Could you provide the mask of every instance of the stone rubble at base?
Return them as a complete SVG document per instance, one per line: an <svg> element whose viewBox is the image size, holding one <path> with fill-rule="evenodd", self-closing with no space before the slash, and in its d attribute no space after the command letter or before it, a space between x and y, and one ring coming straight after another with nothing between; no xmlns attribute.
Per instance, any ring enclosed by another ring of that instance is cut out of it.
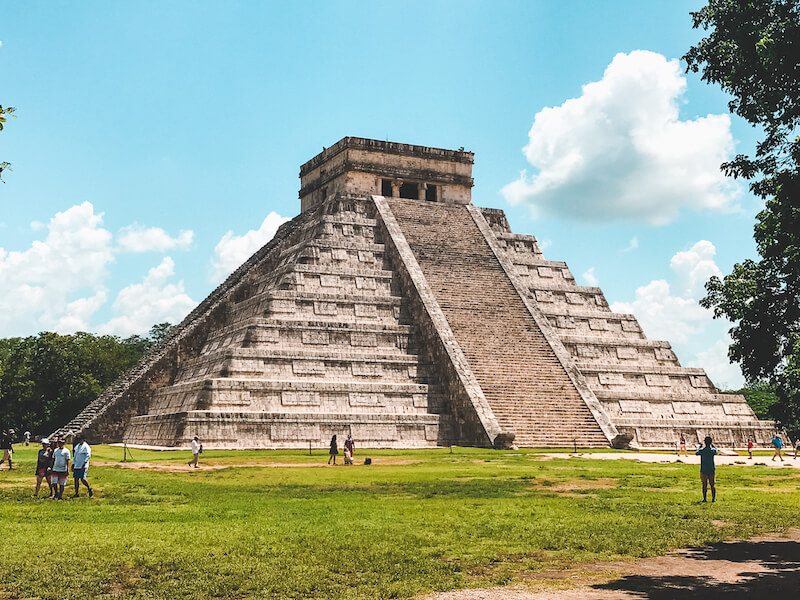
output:
<svg viewBox="0 0 800 600"><path fill-rule="evenodd" d="M668 342L647 339L633 314L612 313L600 288L578 286L565 263L545 259L534 237L512 233L502 210L476 208L471 202L473 153L346 137L301 167L301 212L211 294L160 345L60 431L83 431L95 442L120 442L157 446L185 446L198 434L207 448L303 448L325 446L333 434L351 434L361 447L423 448L450 445L549 447L672 446L683 432L691 445L710 434L718 445L744 447L749 436L762 445L774 436L775 423L758 420L740 395L720 394L702 369L681 367Z"/></svg>

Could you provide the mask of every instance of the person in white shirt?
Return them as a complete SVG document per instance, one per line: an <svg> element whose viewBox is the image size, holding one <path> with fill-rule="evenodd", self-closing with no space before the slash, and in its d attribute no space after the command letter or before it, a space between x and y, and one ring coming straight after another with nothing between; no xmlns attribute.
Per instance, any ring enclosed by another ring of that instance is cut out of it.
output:
<svg viewBox="0 0 800 600"><path fill-rule="evenodd" d="M65 447L65 440L63 437L58 439L58 446L54 452L53 464L51 478L51 483L54 487L54 499L59 500L63 500L63 492L66 485L67 478L71 456L70 450Z"/></svg>
<svg viewBox="0 0 800 600"><path fill-rule="evenodd" d="M202 446L199 441L199 437L195 435L191 443L193 458L188 464L191 467L198 468L199 455L202 451Z"/></svg>
<svg viewBox="0 0 800 600"><path fill-rule="evenodd" d="M30 441L31 437L31 433L29 431L25 431L24 434L24 440L25 446L29 446Z"/></svg>
<svg viewBox="0 0 800 600"><path fill-rule="evenodd" d="M81 481L88 490L88 495L91 499L93 495L93 491L86 478L89 465L89 461L91 456L91 449L89 445L86 441L85 436L80 435L76 439L77 443L74 449L73 463L72 467L75 489L75 493L73 498L79 497L79 490Z"/></svg>

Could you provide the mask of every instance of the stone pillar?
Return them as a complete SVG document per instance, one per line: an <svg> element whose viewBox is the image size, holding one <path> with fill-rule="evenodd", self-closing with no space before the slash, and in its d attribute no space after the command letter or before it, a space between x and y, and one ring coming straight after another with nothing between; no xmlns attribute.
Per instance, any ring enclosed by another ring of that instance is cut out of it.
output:
<svg viewBox="0 0 800 600"><path fill-rule="evenodd" d="M426 200L426 195L428 184L426 183L422 183L418 184L418 198L421 200Z"/></svg>

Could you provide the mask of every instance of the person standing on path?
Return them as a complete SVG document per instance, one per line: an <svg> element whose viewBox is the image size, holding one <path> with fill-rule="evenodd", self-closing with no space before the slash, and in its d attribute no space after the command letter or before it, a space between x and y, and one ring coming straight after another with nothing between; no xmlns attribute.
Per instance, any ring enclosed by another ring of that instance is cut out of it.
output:
<svg viewBox="0 0 800 600"><path fill-rule="evenodd" d="M0 447L3 451L3 458L0 462L0 466L6 461L8 461L9 470L13 470L13 450L12 437L14 433L14 429L8 431L4 430L0 434Z"/></svg>
<svg viewBox="0 0 800 600"><path fill-rule="evenodd" d="M688 456L688 452L686 446L686 439L684 433L681 433L680 436L679 443L678 456L680 456L682 450L684 456Z"/></svg>
<svg viewBox="0 0 800 600"><path fill-rule="evenodd" d="M716 495L715 482L715 469L714 458L718 451L713 445L711 436L706 436L704 439L705 447L698 448L695 454L701 456L700 474L702 485L703 498L702 502L707 502L707 489L710 484L712 495L712 503L715 502Z"/></svg>
<svg viewBox="0 0 800 600"><path fill-rule="evenodd" d="M753 446L753 442L752 438L748 437L747 444L747 448L749 456L749 460L753 458L752 451Z"/></svg>
<svg viewBox="0 0 800 600"><path fill-rule="evenodd" d="M344 452L345 464L353 464L354 444L351 434L348 434L347 438L344 445Z"/></svg>
<svg viewBox="0 0 800 600"><path fill-rule="evenodd" d="M800 454L800 438L799 436L795 443L795 449L794 458L797 459L799 454Z"/></svg>
<svg viewBox="0 0 800 600"><path fill-rule="evenodd" d="M43 438L41 441L42 448L38 451L36 469L35 473L36 477L36 482L34 498L38 498L39 491L43 480L48 480L48 486L49 484L49 474L52 457L52 452L50 448L50 443L48 438Z"/></svg>
<svg viewBox="0 0 800 600"><path fill-rule="evenodd" d="M334 466L336 463L336 457L338 454L337 436L334 434L332 438L330 443L329 458L328 464L331 464L332 459Z"/></svg>
<svg viewBox="0 0 800 600"><path fill-rule="evenodd" d="M780 459L783 463L783 458L781 453L783 442L777 434L776 434L771 441L771 443L775 450L773 456L771 460L774 461L776 457Z"/></svg>
<svg viewBox="0 0 800 600"><path fill-rule="evenodd" d="M199 468L199 455L202 451L202 446L199 441L199 436L195 435L191 443L191 447L193 458L188 464L190 467Z"/></svg>
<svg viewBox="0 0 800 600"><path fill-rule="evenodd" d="M66 485L69 469L71 457L71 453L69 449L65 447L66 441L61 436L58 440L58 446L53 455L54 459L51 480L55 493L54 498L62 501L64 489Z"/></svg>
<svg viewBox="0 0 800 600"><path fill-rule="evenodd" d="M29 446L31 437L31 433L30 432L26 430L23 435L24 439L24 442L25 446Z"/></svg>
<svg viewBox="0 0 800 600"><path fill-rule="evenodd" d="M75 489L74 499L79 497L79 488L81 482L87 488L89 497L93 497L93 491L86 478L89 465L89 461L91 456L91 449L84 436L80 434L77 438L77 443L74 449L74 453L72 469Z"/></svg>

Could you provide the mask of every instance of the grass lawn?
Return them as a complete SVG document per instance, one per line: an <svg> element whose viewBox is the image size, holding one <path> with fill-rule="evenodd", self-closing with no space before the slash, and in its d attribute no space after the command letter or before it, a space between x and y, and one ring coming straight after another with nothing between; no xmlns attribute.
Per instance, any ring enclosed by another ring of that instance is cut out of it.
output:
<svg viewBox="0 0 800 600"><path fill-rule="evenodd" d="M207 451L201 463L225 468L194 471L185 466L189 453L133 451L136 463L149 463L154 469L121 468L122 449L96 446L89 475L97 496L59 502L31 499L36 446L17 446L15 471L0 470L0 535L2 539L0 598L351 598L402 598L435 590L510 583L528 571L560 569L580 562L660 554L672 549L800 526L800 472L752 465L718 468L719 502L701 505L697 466L563 458L544 460L535 453L458 448L414 451L358 451L357 459L372 456L373 466L323 467L327 457L321 450L311 457L301 451L241 452ZM268 463L301 465L272 467Z"/></svg>

